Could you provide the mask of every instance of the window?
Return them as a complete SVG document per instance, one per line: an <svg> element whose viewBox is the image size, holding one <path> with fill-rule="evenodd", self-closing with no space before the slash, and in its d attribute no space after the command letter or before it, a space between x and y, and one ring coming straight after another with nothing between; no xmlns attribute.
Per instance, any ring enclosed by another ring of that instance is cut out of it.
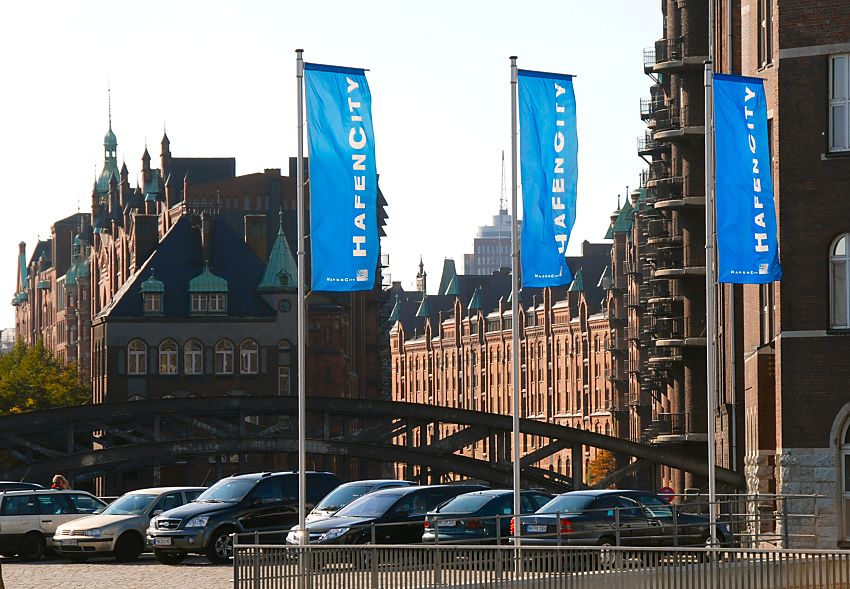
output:
<svg viewBox="0 0 850 589"><path fill-rule="evenodd" d="M207 304L208 300L207 295L203 294L191 294L191 312L195 313L202 312L206 312L207 308Z"/></svg>
<svg viewBox="0 0 850 589"><path fill-rule="evenodd" d="M291 394L290 385L290 367L286 366L280 366L278 369L278 392L280 396L288 396Z"/></svg>
<svg viewBox="0 0 850 589"><path fill-rule="evenodd" d="M104 504L97 499L90 495L81 493L73 493L68 495L77 513L82 514L92 514L98 510L103 508Z"/></svg>
<svg viewBox="0 0 850 589"><path fill-rule="evenodd" d="M39 510L36 495L7 495L3 501L2 514L7 515L19 516L26 515L37 515Z"/></svg>
<svg viewBox="0 0 850 589"><path fill-rule="evenodd" d="M233 374L233 364L234 346L229 340L220 340L215 347L215 373L221 375L228 375Z"/></svg>
<svg viewBox="0 0 850 589"><path fill-rule="evenodd" d="M146 375L147 351L146 345L142 340L136 339L130 342L128 346L128 374L133 375Z"/></svg>
<svg viewBox="0 0 850 589"><path fill-rule="evenodd" d="M213 294L209 295L209 312L216 312L221 313L226 312L226 295L222 293L218 294Z"/></svg>
<svg viewBox="0 0 850 589"><path fill-rule="evenodd" d="M833 242L830 257L831 316L830 325L834 328L850 328L850 317L847 312L850 307L850 282L848 282L848 262L850 262L850 232L841 235Z"/></svg>
<svg viewBox="0 0 850 589"><path fill-rule="evenodd" d="M161 293L144 293L144 312L154 314L162 312L162 297Z"/></svg>
<svg viewBox="0 0 850 589"><path fill-rule="evenodd" d="M194 375L203 374L203 347L201 343L196 340L189 340L184 347L184 370L185 374Z"/></svg>
<svg viewBox="0 0 850 589"><path fill-rule="evenodd" d="M159 351L159 373L163 375L174 375L178 373L177 362L178 345L172 340L165 340L160 344Z"/></svg>
<svg viewBox="0 0 850 589"><path fill-rule="evenodd" d="M830 128L829 137L830 151L850 151L850 54L844 54L830 57L830 92L829 115Z"/></svg>
<svg viewBox="0 0 850 589"><path fill-rule="evenodd" d="M258 344L253 340L249 339L242 342L240 346L240 372L243 374L258 374Z"/></svg>
<svg viewBox="0 0 850 589"><path fill-rule="evenodd" d="M759 26L758 51L759 66L763 67L772 63L773 51L773 0L759 0L758 5Z"/></svg>

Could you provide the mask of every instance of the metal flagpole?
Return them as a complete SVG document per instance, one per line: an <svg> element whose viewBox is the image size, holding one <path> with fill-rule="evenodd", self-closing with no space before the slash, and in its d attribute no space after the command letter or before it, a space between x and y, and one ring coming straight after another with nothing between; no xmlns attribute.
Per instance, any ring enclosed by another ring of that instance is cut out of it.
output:
<svg viewBox="0 0 850 589"><path fill-rule="evenodd" d="M511 94L511 131L512 167L512 268L511 272L512 278L511 311L512 323L512 385L513 397L512 401L513 419L513 478L515 530L518 545L520 541L520 526L521 503L520 499L521 479L520 424L519 333L519 263L520 250L517 224L518 184L517 163L518 159L517 144L517 56L510 56L511 76L510 82Z"/></svg>
<svg viewBox="0 0 850 589"><path fill-rule="evenodd" d="M706 228L706 293L707 387L707 425L709 508L710 533L712 546L717 546L716 483L715 469L716 465L715 432L716 376L715 370L717 347L716 341L715 278L715 193L714 130L713 79L714 39L715 30L714 0L709 0L709 29L708 34L709 58L705 65L704 79L705 91L705 162Z"/></svg>
<svg viewBox="0 0 850 589"><path fill-rule="evenodd" d="M299 544L305 545L309 536L306 530L306 451L305 447L306 429L305 393L306 365L306 323L305 284L306 280L305 263L305 237L304 214L303 141L304 114L303 109L303 78L304 72L303 49L296 49L297 63L297 89L298 93L297 106L298 115L297 132L297 230L298 234L297 257L298 286L297 295L298 315L297 337L298 401L298 497L299 503L298 524L301 531Z"/></svg>

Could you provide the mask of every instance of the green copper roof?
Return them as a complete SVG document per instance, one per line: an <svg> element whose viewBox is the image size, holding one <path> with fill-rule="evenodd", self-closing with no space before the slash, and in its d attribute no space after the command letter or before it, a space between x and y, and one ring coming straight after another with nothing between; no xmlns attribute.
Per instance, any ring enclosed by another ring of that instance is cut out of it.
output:
<svg viewBox="0 0 850 589"><path fill-rule="evenodd" d="M610 267L606 265L605 269L601 275L597 285L598 288L609 289L611 286L612 275Z"/></svg>
<svg viewBox="0 0 850 589"><path fill-rule="evenodd" d="M150 277L141 284L141 289L142 293L163 293L165 290L163 282L155 278L154 273L154 269L152 266ZM191 291L191 285L190 288Z"/></svg>
<svg viewBox="0 0 850 589"><path fill-rule="evenodd" d="M283 231L281 212L281 219L279 231L271 252L269 256L269 260L263 277L258 287L259 291L269 291L281 289L297 289L297 265Z"/></svg>
<svg viewBox="0 0 850 589"><path fill-rule="evenodd" d="M416 313L416 317L428 317L429 313L429 309L427 297L427 293L423 293L423 298L419 308Z"/></svg>
<svg viewBox="0 0 850 589"><path fill-rule="evenodd" d="M447 295L458 296L459 292L456 279L452 277L447 286L443 294Z"/></svg>
<svg viewBox="0 0 850 589"><path fill-rule="evenodd" d="M627 199L618 216L610 230L611 236L606 238L611 239L613 237L613 233L622 233L630 232L633 226L634 214L634 210L629 199Z"/></svg>
<svg viewBox="0 0 850 589"><path fill-rule="evenodd" d="M65 286L72 286L76 285L76 264L72 264L68 271L66 272L65 277Z"/></svg>
<svg viewBox="0 0 850 589"><path fill-rule="evenodd" d="M451 281L457 277L457 273L454 260L450 258L445 258L438 293L439 294L458 294L456 293L449 293L448 291Z"/></svg>
<svg viewBox="0 0 850 589"><path fill-rule="evenodd" d="M77 278L87 278L90 276L89 269L89 262L87 256L77 267Z"/></svg>
<svg viewBox="0 0 850 589"><path fill-rule="evenodd" d="M584 291L582 272L582 269L579 269L575 276L573 282L567 292L580 292Z"/></svg>
<svg viewBox="0 0 850 589"><path fill-rule="evenodd" d="M188 289L190 293L222 293L228 291L228 284L225 279L215 275L210 270L206 264L201 274L189 280Z"/></svg>
<svg viewBox="0 0 850 589"><path fill-rule="evenodd" d="M389 317L389 321L392 323L399 321L401 311L400 306L401 308L400 295L396 294L393 308Z"/></svg>
<svg viewBox="0 0 850 589"><path fill-rule="evenodd" d="M482 305L480 295L480 286L474 291L468 306L468 310L482 310Z"/></svg>

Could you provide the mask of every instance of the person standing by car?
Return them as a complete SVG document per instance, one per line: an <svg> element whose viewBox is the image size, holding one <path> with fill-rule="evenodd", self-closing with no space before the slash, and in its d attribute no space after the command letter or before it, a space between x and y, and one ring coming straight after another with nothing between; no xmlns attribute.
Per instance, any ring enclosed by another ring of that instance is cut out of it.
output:
<svg viewBox="0 0 850 589"><path fill-rule="evenodd" d="M60 490L70 490L71 486L67 479L61 474L57 474L53 476L52 482L51 489Z"/></svg>

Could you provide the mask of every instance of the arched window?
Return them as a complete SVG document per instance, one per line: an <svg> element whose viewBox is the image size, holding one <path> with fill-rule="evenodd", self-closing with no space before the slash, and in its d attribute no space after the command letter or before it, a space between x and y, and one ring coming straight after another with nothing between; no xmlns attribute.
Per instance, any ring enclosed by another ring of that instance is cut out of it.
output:
<svg viewBox="0 0 850 589"><path fill-rule="evenodd" d="M167 339L162 342L159 347L159 373L162 375L175 375L178 371L177 362L178 346L173 340Z"/></svg>
<svg viewBox="0 0 850 589"><path fill-rule="evenodd" d="M288 339L281 339L278 345L278 393L282 396L287 396L291 394L290 382L291 378L291 354L292 346Z"/></svg>
<svg viewBox="0 0 850 589"><path fill-rule="evenodd" d="M247 339L240 344L240 374L258 374L258 345L253 339Z"/></svg>
<svg viewBox="0 0 850 589"><path fill-rule="evenodd" d="M146 374L147 355L147 346L141 339L133 339L128 346L128 374L133 375L142 375Z"/></svg>
<svg viewBox="0 0 850 589"><path fill-rule="evenodd" d="M848 311L850 307L850 273L848 269L850 262L850 234L846 233L841 235L833 242L830 254L831 315L830 324L832 328L850 328L850 315Z"/></svg>
<svg viewBox="0 0 850 589"><path fill-rule="evenodd" d="M215 345L215 373L221 375L228 375L233 374L233 365L234 347L232 343L226 339L222 339Z"/></svg>
<svg viewBox="0 0 850 589"><path fill-rule="evenodd" d="M203 373L203 346L198 340L189 340L184 346L184 373L190 375L198 375Z"/></svg>

